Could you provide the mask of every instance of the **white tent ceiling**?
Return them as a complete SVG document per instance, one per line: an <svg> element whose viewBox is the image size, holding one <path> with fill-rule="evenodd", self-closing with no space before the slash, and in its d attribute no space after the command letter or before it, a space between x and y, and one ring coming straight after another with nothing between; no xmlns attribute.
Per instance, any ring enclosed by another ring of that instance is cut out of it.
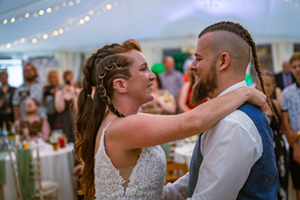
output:
<svg viewBox="0 0 300 200"><path fill-rule="evenodd" d="M240 23L255 37L276 38L284 38L292 40L300 40L300 5L298 6L299 0L79 0L4 0L0 0L0 53L13 52L38 51L51 50L60 50L75 51L95 48L107 43L121 42L129 38L133 38L139 41L158 38L179 37L199 34L202 29L211 24L219 21L228 20ZM59 29L63 29L64 33L53 36L54 31L59 31ZM48 38L43 40L43 34L47 34ZM46 8L51 8L52 12L48 13ZM32 43L33 38L37 39L37 43ZM30 14L28 18L24 17L26 13ZM11 18L15 18L15 22L11 23ZM24 43L20 42L22 38L26 39ZM44 11L43 15L39 14L40 10ZM36 17L33 17L34 13L38 13ZM7 24L2 23L7 19Z"/></svg>

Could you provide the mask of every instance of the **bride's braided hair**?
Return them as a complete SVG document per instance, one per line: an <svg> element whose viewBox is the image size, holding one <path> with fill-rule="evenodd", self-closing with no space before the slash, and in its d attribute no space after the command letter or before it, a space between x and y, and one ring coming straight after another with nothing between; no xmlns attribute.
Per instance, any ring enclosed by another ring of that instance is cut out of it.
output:
<svg viewBox="0 0 300 200"><path fill-rule="evenodd" d="M139 43L134 40L128 40L121 44L116 44L106 45L98 50L88 58L82 70L84 77L82 82L83 88L79 95L77 103L77 112L75 118L75 135L76 141L74 147L74 151L77 161L84 164L84 169L80 176L80 185L81 187L78 192L83 195L86 200L94 199L95 190L94 185L94 164L95 144L97 133L108 108L119 117L124 117L112 103L113 93L113 80L120 78L129 79L131 75L129 69L134 59L123 54L131 50L141 51ZM92 99L93 86L96 90L94 96Z"/></svg>

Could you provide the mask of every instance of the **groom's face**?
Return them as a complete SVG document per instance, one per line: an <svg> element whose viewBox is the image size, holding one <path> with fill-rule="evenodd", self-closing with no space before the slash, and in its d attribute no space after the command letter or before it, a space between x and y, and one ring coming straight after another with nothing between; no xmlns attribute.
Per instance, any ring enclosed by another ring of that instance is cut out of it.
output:
<svg viewBox="0 0 300 200"><path fill-rule="evenodd" d="M193 104L197 104L201 102L204 98L209 97L213 97L212 95L214 91L217 87L217 79L216 64L216 60L214 57L212 49L210 45L210 40L212 39L212 35L209 33L205 33L202 37L198 39L197 45L195 53L196 58L195 59L191 65L191 70L195 73L196 79L196 84L194 85L192 97L192 102Z"/></svg>

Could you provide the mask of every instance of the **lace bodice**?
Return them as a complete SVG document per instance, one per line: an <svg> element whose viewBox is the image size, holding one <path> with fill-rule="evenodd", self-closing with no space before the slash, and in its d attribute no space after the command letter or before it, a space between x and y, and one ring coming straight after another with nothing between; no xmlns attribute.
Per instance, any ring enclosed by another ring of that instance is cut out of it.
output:
<svg viewBox="0 0 300 200"><path fill-rule="evenodd" d="M163 199L163 188L165 180L166 158L163 149L159 146L143 148L129 178L129 182L126 190L122 185L125 181L120 174L119 170L115 168L107 154L105 149L104 142L104 137L107 127L103 131L100 142L99 148L95 156L95 166L94 170L95 174L95 200L131 200L135 199L142 200L158 200Z"/></svg>

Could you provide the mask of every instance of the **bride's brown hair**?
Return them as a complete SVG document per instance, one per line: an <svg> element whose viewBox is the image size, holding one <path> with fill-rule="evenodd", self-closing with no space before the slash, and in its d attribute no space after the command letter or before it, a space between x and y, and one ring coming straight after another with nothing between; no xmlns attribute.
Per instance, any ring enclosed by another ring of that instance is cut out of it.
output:
<svg viewBox="0 0 300 200"><path fill-rule="evenodd" d="M120 113L112 103L113 93L113 80L120 78L129 79L131 76L129 69L133 62L133 58L128 57L123 54L131 50L136 50L141 52L141 48L139 44L136 40L128 40L121 44L116 44L106 45L98 50L88 58L82 70L84 77L82 82L83 88L79 95L77 105L77 111L75 119L75 135L76 141L74 147L74 152L77 160L84 163L84 169L79 178L81 188L79 189L78 193L84 195L84 199L87 200L94 199L95 192L94 183L94 156L96 136L103 119L108 108L119 117L124 117L122 113ZM93 99L91 98L92 90L93 85L96 89Z"/></svg>

